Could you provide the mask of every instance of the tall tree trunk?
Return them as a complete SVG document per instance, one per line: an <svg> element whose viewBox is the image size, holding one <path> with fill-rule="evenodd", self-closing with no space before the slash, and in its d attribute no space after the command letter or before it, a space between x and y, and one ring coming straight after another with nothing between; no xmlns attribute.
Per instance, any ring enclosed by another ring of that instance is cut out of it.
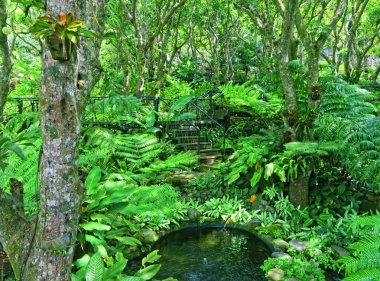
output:
<svg viewBox="0 0 380 281"><path fill-rule="evenodd" d="M11 54L8 43L8 39L6 34L2 31L5 26L6 28L7 22L7 11L5 1L1 0L0 3L0 55L2 63L2 67L0 67L0 124L3 120L4 108L9 91L10 87L10 75L12 67Z"/></svg>
<svg viewBox="0 0 380 281"><path fill-rule="evenodd" d="M321 90L319 84L319 60L320 50L315 46L314 48L307 50L308 54L307 62L308 68L308 82L307 86L308 96L308 104L309 118L312 120L309 120L310 123L313 122L317 107L318 107L321 100Z"/></svg>
<svg viewBox="0 0 380 281"><path fill-rule="evenodd" d="M70 61L58 61L53 59L48 48L43 49L41 80L41 123L43 142L40 166L40 208L36 221L27 221L23 212L21 202L17 200L18 196L5 194L0 191L0 241L10 259L17 280L60 280L65 281L70 280L70 274L76 240L81 203L84 192L78 174L78 147L80 127L80 118L85 106L86 97L98 78L100 72L98 58L101 36L95 42L82 45L81 49L73 52ZM55 0L46 2L47 14L52 15L63 13L72 12L76 18L90 16L90 27L100 33L104 27L103 10L105 0L92 1L90 2L69 0L61 1Z"/></svg>
<svg viewBox="0 0 380 281"><path fill-rule="evenodd" d="M375 71L371 76L370 78L372 82L373 85L376 85L377 83L377 79L380 73L380 65L378 65Z"/></svg>
<svg viewBox="0 0 380 281"><path fill-rule="evenodd" d="M294 23L295 11L298 1L294 1L290 0L292 1L287 1L283 19L281 39L282 44L281 45L280 55L279 66L280 75L283 89L285 101L283 111L283 118L285 131L284 142L297 141L296 124L298 109L296 93L294 84L289 67L288 68L289 58L289 50L293 36Z"/></svg>

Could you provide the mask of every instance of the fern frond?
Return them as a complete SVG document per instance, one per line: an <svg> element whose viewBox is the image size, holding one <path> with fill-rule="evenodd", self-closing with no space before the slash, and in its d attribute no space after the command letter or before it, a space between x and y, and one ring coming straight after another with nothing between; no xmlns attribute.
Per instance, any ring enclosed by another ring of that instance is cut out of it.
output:
<svg viewBox="0 0 380 281"><path fill-rule="evenodd" d="M360 270L344 278L342 281L375 281L380 280L380 269L374 268L370 269L366 269Z"/></svg>

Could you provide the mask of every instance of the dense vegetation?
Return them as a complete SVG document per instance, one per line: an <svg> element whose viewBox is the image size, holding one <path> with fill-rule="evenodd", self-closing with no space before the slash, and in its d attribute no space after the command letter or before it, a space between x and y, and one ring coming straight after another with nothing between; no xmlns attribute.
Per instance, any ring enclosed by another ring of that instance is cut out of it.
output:
<svg viewBox="0 0 380 281"><path fill-rule="evenodd" d="M187 222L220 221L224 224L239 223L270 239L281 255L273 255L261 266L269 280L329 280L326 271L346 280L380 280L380 102L380 6L378 0L312 0L308 1L286 0L175 0L112 0L80 1L0 0L0 250L0 280L151 280L160 269L159 253L149 249L159 236ZM140 270L132 276L125 274L129 259L145 254Z"/></svg>

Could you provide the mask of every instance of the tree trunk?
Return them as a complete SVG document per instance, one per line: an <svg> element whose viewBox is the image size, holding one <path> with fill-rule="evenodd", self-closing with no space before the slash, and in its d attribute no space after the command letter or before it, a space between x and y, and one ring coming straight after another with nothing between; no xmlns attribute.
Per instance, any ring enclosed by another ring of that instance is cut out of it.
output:
<svg viewBox="0 0 380 281"><path fill-rule="evenodd" d="M26 220L18 196L5 194L0 191L0 240L10 260L17 280L60 280L65 281L70 280L70 274L76 240L81 203L84 192L78 174L78 150L80 126L80 119L89 92L97 81L100 71L98 60L99 49L101 40L101 36L94 42L88 42L79 49L74 51L69 61L61 62L53 59L48 49L44 48L41 78L41 125L43 140L40 168L40 209L36 220L30 222ZM104 27L103 10L105 0L92 1L85 7L85 1L57 1L47 1L47 14L56 15L61 13L72 12L76 18L89 16L91 28L100 33ZM98 22L102 25L91 26Z"/></svg>
<svg viewBox="0 0 380 281"><path fill-rule="evenodd" d="M310 127L314 119L314 116L319 105L321 100L321 89L319 83L319 59L320 51L315 47L316 49L307 50L308 52L308 57L307 61L308 69L308 82L307 86L308 96L308 106Z"/></svg>
<svg viewBox="0 0 380 281"><path fill-rule="evenodd" d="M377 83L377 79L380 73L380 65L378 65L378 66L373 74L371 75L370 80L371 80L373 85L376 85Z"/></svg>
<svg viewBox="0 0 380 281"><path fill-rule="evenodd" d="M303 175L298 175L298 177L290 181L289 190L289 199L293 204L294 206L304 208L308 206L309 190L308 185L309 187L309 182L311 171L305 171L307 172Z"/></svg>
<svg viewBox="0 0 380 281"><path fill-rule="evenodd" d="M49 52L45 50L42 68L41 83L41 124L43 139L42 154L40 170L40 211L35 244L25 272L25 276L33 276L33 280L69 280L79 218L79 211L83 192L78 175L78 151L80 124L79 119L77 89L77 61L75 55L69 62L60 62L52 59Z"/></svg>
<svg viewBox="0 0 380 281"><path fill-rule="evenodd" d="M0 1L0 54L2 62L2 67L0 67L0 124L3 120L4 109L10 87L9 88L10 82L10 75L12 67L11 55L10 50L8 44L8 39L6 34L2 32L3 27L5 27L7 23L7 11L5 1Z"/></svg>
<svg viewBox="0 0 380 281"><path fill-rule="evenodd" d="M296 128L296 124L298 112L298 108L295 88L293 80L288 66L289 60L289 51L291 40L293 37L294 22L295 10L297 5L297 1L289 1L288 0L282 26L281 42L282 41L280 53L279 68L280 74L284 95L285 101L283 111L283 115L284 125L285 131L284 142L294 141L297 139Z"/></svg>

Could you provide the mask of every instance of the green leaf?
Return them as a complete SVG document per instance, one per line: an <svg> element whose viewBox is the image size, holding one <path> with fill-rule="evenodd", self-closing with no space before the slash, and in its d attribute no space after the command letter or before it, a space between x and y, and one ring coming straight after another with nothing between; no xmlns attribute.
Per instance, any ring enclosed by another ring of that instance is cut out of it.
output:
<svg viewBox="0 0 380 281"><path fill-rule="evenodd" d="M71 281L81 281L81 277L80 279L76 274L72 273L71 274Z"/></svg>
<svg viewBox="0 0 380 281"><path fill-rule="evenodd" d="M19 157L24 160L26 159L24 154L22 150L17 144L11 142L7 142L9 143L6 143L3 147L8 150L13 152Z"/></svg>
<svg viewBox="0 0 380 281"><path fill-rule="evenodd" d="M82 267L87 266L88 263L90 259L90 256L86 254L83 257L75 260L74 264L77 268L81 268Z"/></svg>
<svg viewBox="0 0 380 281"><path fill-rule="evenodd" d="M184 108L193 98L192 96L183 96L174 102L174 104L170 107L169 112L170 113L175 113L173 112L178 111Z"/></svg>
<svg viewBox="0 0 380 281"><path fill-rule="evenodd" d="M98 251L104 259L108 258L108 254L106 249L105 246L101 245L98 245L97 248Z"/></svg>
<svg viewBox="0 0 380 281"><path fill-rule="evenodd" d="M108 223L106 224L111 224L111 219L107 216L103 214L94 213L90 215L91 220L97 220L99 222L103 222L101 221Z"/></svg>
<svg viewBox="0 0 380 281"><path fill-rule="evenodd" d="M88 281L101 281L103 280L104 268L104 263L100 253L98 251L97 253L93 255L89 261L86 269L86 273L85 280Z"/></svg>
<svg viewBox="0 0 380 281"><path fill-rule="evenodd" d="M160 259L160 257L162 256L158 255L158 251L160 250L156 250L150 253L145 257L143 258L142 263L143 267L144 267L146 263L153 263Z"/></svg>
<svg viewBox="0 0 380 281"><path fill-rule="evenodd" d="M89 211L95 208L99 207L99 204L101 200L102 200L106 193L106 191L105 189L101 189L97 191L95 195L94 195L92 200L84 200L89 203L90 203L87 207L87 211Z"/></svg>
<svg viewBox="0 0 380 281"><path fill-rule="evenodd" d="M107 270L104 275L104 280L116 280L118 276L122 273L127 264L127 259L123 258L118 261L113 265L109 268Z"/></svg>
<svg viewBox="0 0 380 281"><path fill-rule="evenodd" d="M96 222L87 222L89 223L80 224L80 226L84 229L88 231L99 230L110 230L111 228L111 226L104 224Z"/></svg>
<svg viewBox="0 0 380 281"><path fill-rule="evenodd" d="M97 166L92 169L87 177L85 182L85 186L87 190L87 194L90 195L95 193L98 186L99 181L101 177L101 168L98 166Z"/></svg>
<svg viewBox="0 0 380 281"><path fill-rule="evenodd" d="M130 276L126 276L124 277L119 278L116 280L121 281L144 281L146 280L140 277Z"/></svg>
<svg viewBox="0 0 380 281"><path fill-rule="evenodd" d="M85 236L85 240L95 247L99 245L107 246L106 245L108 244L102 239L100 239L92 235L90 235L86 234Z"/></svg>
<svg viewBox="0 0 380 281"><path fill-rule="evenodd" d="M91 31L86 29L82 29L80 32L80 35L84 37L93 38L94 38L94 39L98 37L96 33L95 35L95 33Z"/></svg>
<svg viewBox="0 0 380 281"><path fill-rule="evenodd" d="M306 220L303 224L304 227L306 227L310 226L313 222L314 221L310 218Z"/></svg>
<svg viewBox="0 0 380 281"><path fill-rule="evenodd" d="M161 267L161 265L155 264L147 267L136 272L134 276L139 277L140 277L144 280L148 280L152 278L157 274Z"/></svg>
<svg viewBox="0 0 380 281"><path fill-rule="evenodd" d="M264 170L260 167L259 169L255 171L252 177L250 182L252 187L255 187L258 182L260 181L263 171Z"/></svg>
<svg viewBox="0 0 380 281"><path fill-rule="evenodd" d="M133 237L125 236L127 237L120 237L117 236L113 238L115 239L122 243L126 245L136 246L138 245L142 245L142 243L137 239Z"/></svg>
<svg viewBox="0 0 380 281"><path fill-rule="evenodd" d="M345 191L346 189L346 185L344 184L340 184L338 187L338 195L342 195Z"/></svg>
<svg viewBox="0 0 380 281"><path fill-rule="evenodd" d="M77 34L71 32L67 32L66 35L67 37L72 43L77 44L78 44L78 39Z"/></svg>

